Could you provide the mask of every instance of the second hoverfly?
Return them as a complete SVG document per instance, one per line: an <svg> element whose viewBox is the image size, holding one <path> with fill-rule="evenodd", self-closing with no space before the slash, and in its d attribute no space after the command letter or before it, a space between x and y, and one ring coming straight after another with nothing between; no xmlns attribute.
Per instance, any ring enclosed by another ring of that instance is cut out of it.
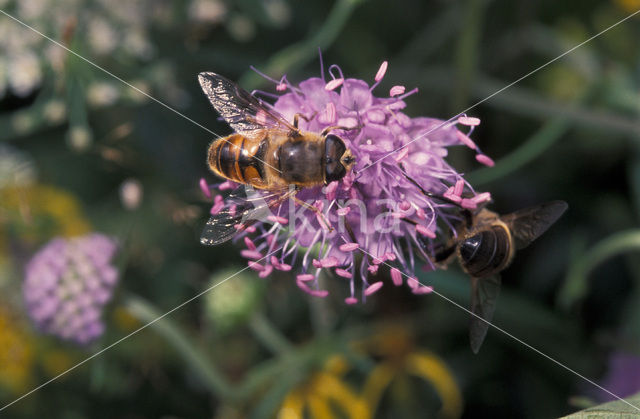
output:
<svg viewBox="0 0 640 419"><path fill-rule="evenodd" d="M478 352L488 331L489 323L492 319L501 285L500 272L507 268L513 260L516 250L523 249L547 230L567 210L567 204L563 201L551 201L504 215L500 215L485 208L473 213L467 210L463 210L465 222L460 225L447 243L436 252L434 262L441 267L448 265L453 259L457 259L462 269L471 279L471 304L470 311L475 315L471 317L469 333L470 343L473 353Z"/></svg>
<svg viewBox="0 0 640 419"><path fill-rule="evenodd" d="M200 85L213 106L234 130L234 134L214 140L208 150L208 165L215 174L234 182L250 186L263 191L255 202L241 195L241 191L234 191L228 199L224 209L209 219L201 236L201 244L216 245L231 239L238 230L255 218L257 213L271 207L276 207L289 198L314 211L318 210L294 197L301 188L325 185L333 181L339 181L352 169L355 159L343 140L330 132L337 129L346 130L355 129L336 126L327 127L320 133L301 131L298 127L299 118L307 119L304 115L296 114L291 124L280 114L225 77L209 72L202 72L198 77Z"/></svg>

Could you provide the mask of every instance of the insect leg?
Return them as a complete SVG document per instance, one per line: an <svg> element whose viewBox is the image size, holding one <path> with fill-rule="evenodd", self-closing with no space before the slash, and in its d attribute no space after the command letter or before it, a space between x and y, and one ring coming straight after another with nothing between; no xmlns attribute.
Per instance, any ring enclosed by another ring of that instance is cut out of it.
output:
<svg viewBox="0 0 640 419"><path fill-rule="evenodd" d="M301 200L295 196L292 196L292 199L297 203L305 208L313 211L321 218L323 223L327 226L330 232L334 230L322 212L316 207L305 202Z"/></svg>
<svg viewBox="0 0 640 419"><path fill-rule="evenodd" d="M328 135L328 133L334 130L341 130L348 131L360 129L364 126L362 125L357 125L353 127L347 127L335 125L336 126L331 126L327 127L321 132L321 136L324 137Z"/></svg>
<svg viewBox="0 0 640 419"><path fill-rule="evenodd" d="M306 117L304 114L300 113L296 113L294 116L293 121L293 125L297 130L299 126L299 119L302 119L308 122L313 119L316 115L317 111L313 113L311 117Z"/></svg>

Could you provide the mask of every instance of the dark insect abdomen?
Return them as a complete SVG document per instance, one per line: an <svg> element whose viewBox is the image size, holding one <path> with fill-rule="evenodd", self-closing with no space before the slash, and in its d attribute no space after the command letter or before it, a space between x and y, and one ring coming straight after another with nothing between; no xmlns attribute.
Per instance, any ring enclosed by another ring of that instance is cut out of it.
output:
<svg viewBox="0 0 640 419"><path fill-rule="evenodd" d="M297 140L288 140L279 147L278 154L278 166L282 179L288 183L297 184L323 184L322 161L324 149L321 142Z"/></svg>
<svg viewBox="0 0 640 419"><path fill-rule="evenodd" d="M264 171L262 165L262 161L264 157L264 149L267 144L263 141L258 141L250 139L238 134L235 134L228 137L218 140L211 145L208 158L210 167L218 174L236 182L253 184L264 181Z"/></svg>
<svg viewBox="0 0 640 419"><path fill-rule="evenodd" d="M504 268L508 261L510 253L510 240L508 232L501 226L494 226L489 229L482 231L475 235L464 240L460 245L460 256L463 267L470 275L480 278L490 276L498 272Z"/></svg>

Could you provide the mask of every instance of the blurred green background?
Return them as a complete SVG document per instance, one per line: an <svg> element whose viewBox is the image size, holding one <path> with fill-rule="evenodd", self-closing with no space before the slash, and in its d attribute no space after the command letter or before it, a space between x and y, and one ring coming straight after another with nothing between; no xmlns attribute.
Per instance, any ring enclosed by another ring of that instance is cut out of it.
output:
<svg viewBox="0 0 640 419"><path fill-rule="evenodd" d="M0 405L5 405L247 265L233 244L205 249L197 239L210 207L196 186L201 176L213 181L204 160L211 134L7 17L0 14ZM467 339L468 314L437 296L413 296L405 288L381 290L364 305L345 306L337 291L324 300L307 296L296 287L291 273L280 272L263 281L247 270L1 412L5 417L108 418L293 418L302 402L308 417L513 417L540 418L561 416L612 397L493 328L478 356L471 353ZM220 135L229 133L200 92L195 76L202 70L222 73L248 90L274 88L249 69L250 64L278 80L285 72L294 83L319 74L318 46L326 64L339 64L347 76L371 81L382 60L390 63L381 90L399 84L421 91L408 99L407 114L447 119L639 9L639 0L540 2L498 0L432 1L337 0L332 2L276 0L121 0L0 0L0 8ZM450 160L478 190L492 191L495 210L503 213L546 200L564 199L570 211L506 270L494 322L506 331L623 397L640 390L640 383L618 373L640 365L640 227L640 19L637 15L468 112L483 120L473 139L497 164L482 170L467 150L452 150ZM90 347L78 347L38 334L26 317L21 298L22 271L26 258L55 235L71 236L94 230L117 237L121 244L119 289L104 314L107 333ZM467 307L469 281L457 269L418 275L442 294ZM344 284L327 278L327 288L343 291ZM616 369L611 361L623 354L629 363Z"/></svg>

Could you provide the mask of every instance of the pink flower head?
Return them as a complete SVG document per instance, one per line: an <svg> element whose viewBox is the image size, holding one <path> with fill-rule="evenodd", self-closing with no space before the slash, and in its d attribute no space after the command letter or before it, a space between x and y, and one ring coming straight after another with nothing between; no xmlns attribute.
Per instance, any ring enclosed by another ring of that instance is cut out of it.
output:
<svg viewBox="0 0 640 419"><path fill-rule="evenodd" d="M104 325L101 319L104 306L110 300L118 278L118 272L111 262L117 248L116 244L110 237L96 233L71 239L57 238L52 240L36 253L26 266L23 287L23 295L29 317L42 332L84 345L96 340L104 332Z"/></svg>
<svg viewBox="0 0 640 419"><path fill-rule="evenodd" d="M293 121L295 115L303 115L299 120L300 131L319 133L328 127L339 126L329 133L339 136L355 157L355 167L341 179L323 187L305 188L297 193L296 198L305 202L305 206L297 205L291 200L271 209L273 214L253 223L255 233L240 229L238 237L252 236L250 240L243 239L247 247L242 253L246 258L277 270L284 266L296 272L298 288L312 296L323 297L328 293L319 288L318 277L323 270L347 284L351 294L345 299L347 304L353 304L381 290L382 283L377 276L381 270L390 275L390 281L397 286L408 284L415 294L427 294L431 289L402 280L401 272L414 272L416 257L432 261L430 250L440 235L448 235L449 228L461 219L459 212L451 211L453 204L481 205L489 196L478 194L445 159L451 146L467 146L480 156L477 161L486 165L489 161L469 136L480 120L460 114L447 121L426 117L410 117L403 112L406 97L416 93L417 89L406 91L400 84L391 89L391 96L377 97L373 92L387 72L388 66L383 62L371 85L363 80L345 77L337 65L329 67L330 80L320 77L309 78L296 85L286 80L272 80L275 85L286 83L287 90L278 96L271 109L288 121ZM260 265L261 276L266 276L274 270ZM255 261L258 255L265 256L264 260Z"/></svg>

